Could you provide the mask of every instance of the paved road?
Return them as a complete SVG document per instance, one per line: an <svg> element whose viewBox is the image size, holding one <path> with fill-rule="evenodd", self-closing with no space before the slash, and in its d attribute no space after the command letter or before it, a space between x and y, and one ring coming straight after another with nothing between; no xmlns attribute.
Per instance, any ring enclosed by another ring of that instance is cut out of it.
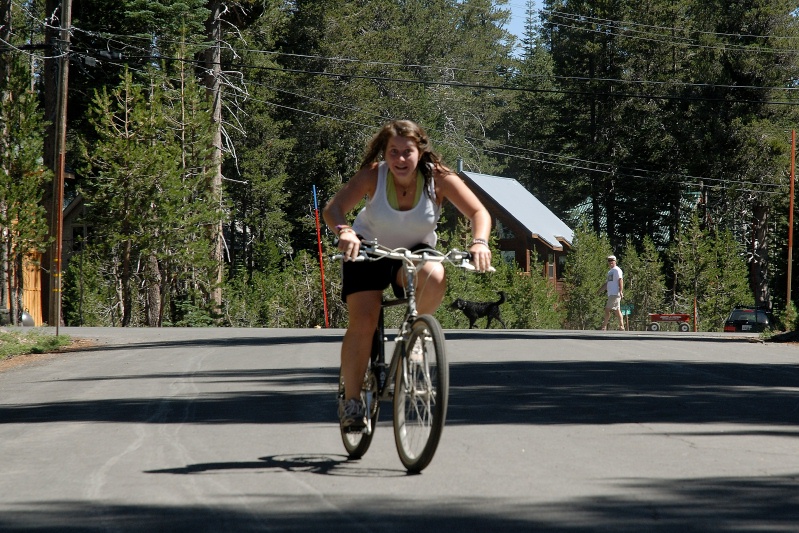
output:
<svg viewBox="0 0 799 533"><path fill-rule="evenodd" d="M574 532L799 531L799 347L725 335L531 331L449 331L451 395L448 423L434 462L420 475L406 476L395 452L387 408L370 452L360 461L347 461L337 433L334 400L340 330L146 329L62 329L71 336L95 339L99 347L35 361L0 373L0 531L138 532L261 531L323 532L528 531Z"/></svg>

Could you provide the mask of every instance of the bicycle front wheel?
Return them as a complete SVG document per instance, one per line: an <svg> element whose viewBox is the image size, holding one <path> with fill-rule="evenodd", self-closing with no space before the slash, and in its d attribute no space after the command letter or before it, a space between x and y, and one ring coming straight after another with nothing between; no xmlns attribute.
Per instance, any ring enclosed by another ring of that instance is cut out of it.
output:
<svg viewBox="0 0 799 533"><path fill-rule="evenodd" d="M407 345L406 353L396 373L394 395L394 431L396 447L401 461L409 472L418 473L430 463L436 451L444 425L447 411L449 379L443 332L439 323L432 315L421 315L413 322Z"/></svg>

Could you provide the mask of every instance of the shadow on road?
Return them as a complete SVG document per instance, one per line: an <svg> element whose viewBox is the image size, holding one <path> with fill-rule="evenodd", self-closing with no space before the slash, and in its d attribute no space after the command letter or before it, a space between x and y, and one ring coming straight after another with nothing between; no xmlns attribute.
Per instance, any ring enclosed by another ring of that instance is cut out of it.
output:
<svg viewBox="0 0 799 533"><path fill-rule="evenodd" d="M324 334L314 333L318 330L308 330L308 333L302 333L297 335L277 336L252 336L248 337L232 334L228 337L217 336L213 338L205 337L193 339L145 340L129 339L123 342L101 342L97 345L80 348L82 352L152 349L184 348L199 347L222 347L226 348L258 346L271 346L301 344L328 343L341 344L342 335L326 332ZM224 332L224 328L218 330Z"/></svg>
<svg viewBox="0 0 799 533"><path fill-rule="evenodd" d="M322 454L318 455L286 455L261 457L258 461L206 463L189 465L182 467L153 470L144 472L150 474L169 474L190 475L211 472L235 470L282 471L310 473L321 475L332 475L352 477L378 477L382 478L395 477L405 477L409 475L406 470L392 469L377 469L360 467L357 460L349 460L346 456L340 455L333 456Z"/></svg>
<svg viewBox="0 0 799 533"><path fill-rule="evenodd" d="M340 344L345 330L312 329L296 330L290 335L257 335L244 336L233 330L227 337L225 328L213 329L214 336L205 335L197 338L185 339L163 339L153 340L142 332L120 329L124 330L119 335L126 335L125 340L115 339L100 341L98 345L81 348L85 352L136 349L185 348L198 347L227 347L269 346L318 343L329 344ZM662 342L665 335L671 341L710 342L757 342L758 337L747 334L728 334L684 333L674 334L667 333L653 334L649 332L604 332L588 330L447 330L445 333L448 340L526 340L589 339L594 341L615 342L622 340L631 340L647 342ZM91 339L91 332L78 329L75 337Z"/></svg>
<svg viewBox="0 0 799 533"><path fill-rule="evenodd" d="M639 480L628 482L638 490L635 499L613 496L602 498L586 497L563 502L535 505L507 498L477 497L445 500L423 499L411 494L405 497L327 497L309 507L309 495L262 494L261 504L239 509L225 505L213 506L158 506L77 501L39 504L35 502L3 512L0 516L0 530L8 533L26 531L53 532L124 532L160 531L174 533L272 531L350 533L354 530L388 532L430 532L453 531L464 533L492 531L527 531L565 533L612 531L618 533L663 532L683 533L687 532L794 531L799 520L799 506L796 501L796 477Z"/></svg>
<svg viewBox="0 0 799 533"><path fill-rule="evenodd" d="M363 530L386 532L476 531L534 531L564 533L591 531L635 532L746 531L795 531L799 521L798 474L780 476L673 479L618 479L619 488L635 488L636 498L608 495L535 505L511 498L425 499L410 491L406 497L326 497L309 511L308 495L262 494L262 504L237 508L222 501L219 506L160 506L78 501L16 504L0 513L0 531L118 531L122 532L157 531L181 532L236 531L351 532L356 524ZM732 422L750 426L738 434L799 438L799 365L634 361L538 361L452 364L448 425L535 424L703 423ZM320 431L336 431L334 392L337 368L230 370L99 377L91 380L190 380L200 393L191 397L123 398L31 404L0 404L0 424L64 422L96 422L173 424L322 424ZM354 476L405 477L405 471L364 469L340 456L268 456L250 461L191 464L147 472L157 481L159 474L204 475L227 470L254 470L268 474L291 472L293 476Z"/></svg>
<svg viewBox="0 0 799 533"><path fill-rule="evenodd" d="M745 424L783 425L799 430L799 397L795 392L799 385L799 365L653 362L649 361L557 362L532 362L472 363L451 366L451 394L448 424L606 424L629 423L702 423L733 422ZM796 437L796 430L786 434Z"/></svg>
<svg viewBox="0 0 799 533"><path fill-rule="evenodd" d="M532 424L701 423L731 422L756 425L785 426L785 436L796 437L799 423L799 365L630 361L583 362L527 361L517 362L452 364L448 424ZM335 368L293 369L228 370L122 376L93 377L89 380L107 379L168 380L171 384L185 378L201 391L197 395L156 398L111 398L92 401L70 401L34 404L0 404L0 424L76 421L150 423L240 424L335 423ZM228 383L236 392L202 391L204 383L217 390Z"/></svg>

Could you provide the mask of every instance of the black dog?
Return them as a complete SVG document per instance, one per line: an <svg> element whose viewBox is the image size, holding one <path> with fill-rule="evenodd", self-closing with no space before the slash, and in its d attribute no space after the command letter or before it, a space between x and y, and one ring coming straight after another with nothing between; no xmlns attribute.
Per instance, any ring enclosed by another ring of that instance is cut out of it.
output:
<svg viewBox="0 0 799 533"><path fill-rule="evenodd" d="M458 298L450 305L450 309L458 309L462 311L470 321L470 329L475 328L475 323L478 318L487 317L486 329L490 328L491 320L495 319L501 324L503 328L507 329L505 324L500 317L500 310L499 306L506 301L506 294L502 291L498 291L500 298L497 302L477 302L469 301Z"/></svg>

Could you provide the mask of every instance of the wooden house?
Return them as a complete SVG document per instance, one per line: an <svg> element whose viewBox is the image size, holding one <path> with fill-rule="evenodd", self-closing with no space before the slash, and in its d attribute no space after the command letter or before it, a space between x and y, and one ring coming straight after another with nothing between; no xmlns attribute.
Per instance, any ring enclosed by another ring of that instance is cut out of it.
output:
<svg viewBox="0 0 799 533"><path fill-rule="evenodd" d="M525 272L530 273L533 264L538 263L542 269L541 273L560 290L566 255L572 246L574 231L569 227L517 181L514 179L460 170L459 175L486 207L492 216L493 226L499 238L498 243L501 254L506 261L513 261Z"/></svg>

